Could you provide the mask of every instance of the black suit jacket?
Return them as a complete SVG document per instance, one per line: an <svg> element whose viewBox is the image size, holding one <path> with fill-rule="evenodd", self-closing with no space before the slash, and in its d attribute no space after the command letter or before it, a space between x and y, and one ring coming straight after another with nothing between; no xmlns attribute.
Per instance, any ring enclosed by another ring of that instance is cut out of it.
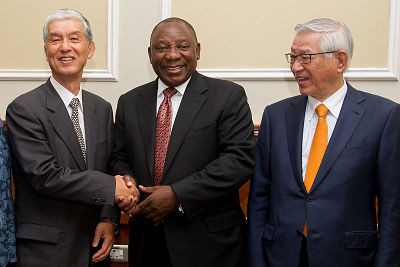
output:
<svg viewBox="0 0 400 267"><path fill-rule="evenodd" d="M246 234L245 219L239 204L238 188L253 175L255 142L251 114L243 88L231 82L209 78L195 72L192 76L181 102L173 127L167 153L162 184L171 185L185 213L182 217L177 211L164 218L162 224L170 256L173 266L231 266L245 266ZM136 179L137 183L146 186L151 186L153 177L154 161L154 142L155 136L157 80L128 92L120 97L116 114L115 151L112 166L115 173L129 173ZM130 249L133 254L131 259L134 264L141 260L141 244L146 237L145 226L148 222L142 217L138 216L131 219L131 230Z"/></svg>
<svg viewBox="0 0 400 267"><path fill-rule="evenodd" d="M9 140L13 158L13 171L16 194L15 202L17 249L18 263L22 266L88 266L91 245L96 225L100 218L115 218L116 214L113 205L114 201L115 179L111 176L105 174L108 161L112 151L113 126L112 109L109 103L97 96L86 91L82 92L83 109L84 115L88 164L85 164L74 128L64 104L48 79L45 84L15 99L7 108L7 120Z"/></svg>

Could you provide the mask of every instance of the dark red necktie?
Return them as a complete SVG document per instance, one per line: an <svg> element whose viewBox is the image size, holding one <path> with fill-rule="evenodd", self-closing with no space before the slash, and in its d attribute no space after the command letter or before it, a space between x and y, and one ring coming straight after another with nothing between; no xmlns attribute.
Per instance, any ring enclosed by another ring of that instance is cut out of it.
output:
<svg viewBox="0 0 400 267"><path fill-rule="evenodd" d="M171 132L172 118L172 108L171 97L178 91L174 88L169 88L163 90L164 98L160 106L157 114L156 129L155 149L154 170L153 185L156 186L160 184L162 180L163 173L167 150Z"/></svg>

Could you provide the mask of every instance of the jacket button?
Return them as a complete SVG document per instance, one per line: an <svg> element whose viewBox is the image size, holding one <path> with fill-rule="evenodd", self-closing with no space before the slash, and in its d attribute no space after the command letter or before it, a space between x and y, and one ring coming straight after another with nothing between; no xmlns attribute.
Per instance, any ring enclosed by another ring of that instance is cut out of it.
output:
<svg viewBox="0 0 400 267"><path fill-rule="evenodd" d="M307 196L307 201L310 202L314 201L313 200L313 197L310 195Z"/></svg>

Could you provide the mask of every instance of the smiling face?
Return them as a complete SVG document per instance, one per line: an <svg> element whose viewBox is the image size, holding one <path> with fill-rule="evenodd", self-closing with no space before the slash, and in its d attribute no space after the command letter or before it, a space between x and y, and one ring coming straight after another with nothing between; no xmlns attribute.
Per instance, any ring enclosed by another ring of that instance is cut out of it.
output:
<svg viewBox="0 0 400 267"><path fill-rule="evenodd" d="M95 49L94 42L88 42L84 33L83 25L81 21L77 19L64 19L60 20L55 20L49 23L48 28L48 33L46 43L44 49L46 56L46 58L52 71L52 74L55 79L63 85L63 82L77 79L81 79L84 67L88 59L92 57Z"/></svg>
<svg viewBox="0 0 400 267"><path fill-rule="evenodd" d="M162 23L155 29L151 37L150 46L148 50L150 61L156 74L165 84L172 87L176 87L184 83L192 74L195 70L197 65L197 61L200 57L200 44L197 43L193 32L187 25L182 22L176 21Z"/></svg>
<svg viewBox="0 0 400 267"><path fill-rule="evenodd" d="M347 63L347 53L342 50L341 51L334 53L331 58L325 58L324 55L313 55L310 64L300 64L297 59L290 66L291 70L294 75L299 87L300 93L304 95L309 95L321 101L323 101L343 86L343 75L344 69ZM296 55L317 53L321 52L318 46L322 36L320 33L306 32L308 33L299 33L294 40L291 49L291 53Z"/></svg>

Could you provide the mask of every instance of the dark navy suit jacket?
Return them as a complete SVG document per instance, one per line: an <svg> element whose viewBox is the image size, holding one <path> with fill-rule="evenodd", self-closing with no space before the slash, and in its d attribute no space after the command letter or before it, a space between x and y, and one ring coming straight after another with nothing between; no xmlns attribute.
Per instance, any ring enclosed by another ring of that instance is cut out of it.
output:
<svg viewBox="0 0 400 267"><path fill-rule="evenodd" d="M348 84L348 90L338 119L316 178L308 195L303 183L301 161L303 123L307 96L298 96L287 99L266 107L263 116L257 144L256 173L251 185L248 210L249 224L249 250L250 266L298 266L302 232L306 218L308 225L308 247L309 263L311 267L348 266L400 266L400 105L389 100L356 90ZM377 230L377 222L375 204L376 195L379 200L379 236Z"/></svg>

